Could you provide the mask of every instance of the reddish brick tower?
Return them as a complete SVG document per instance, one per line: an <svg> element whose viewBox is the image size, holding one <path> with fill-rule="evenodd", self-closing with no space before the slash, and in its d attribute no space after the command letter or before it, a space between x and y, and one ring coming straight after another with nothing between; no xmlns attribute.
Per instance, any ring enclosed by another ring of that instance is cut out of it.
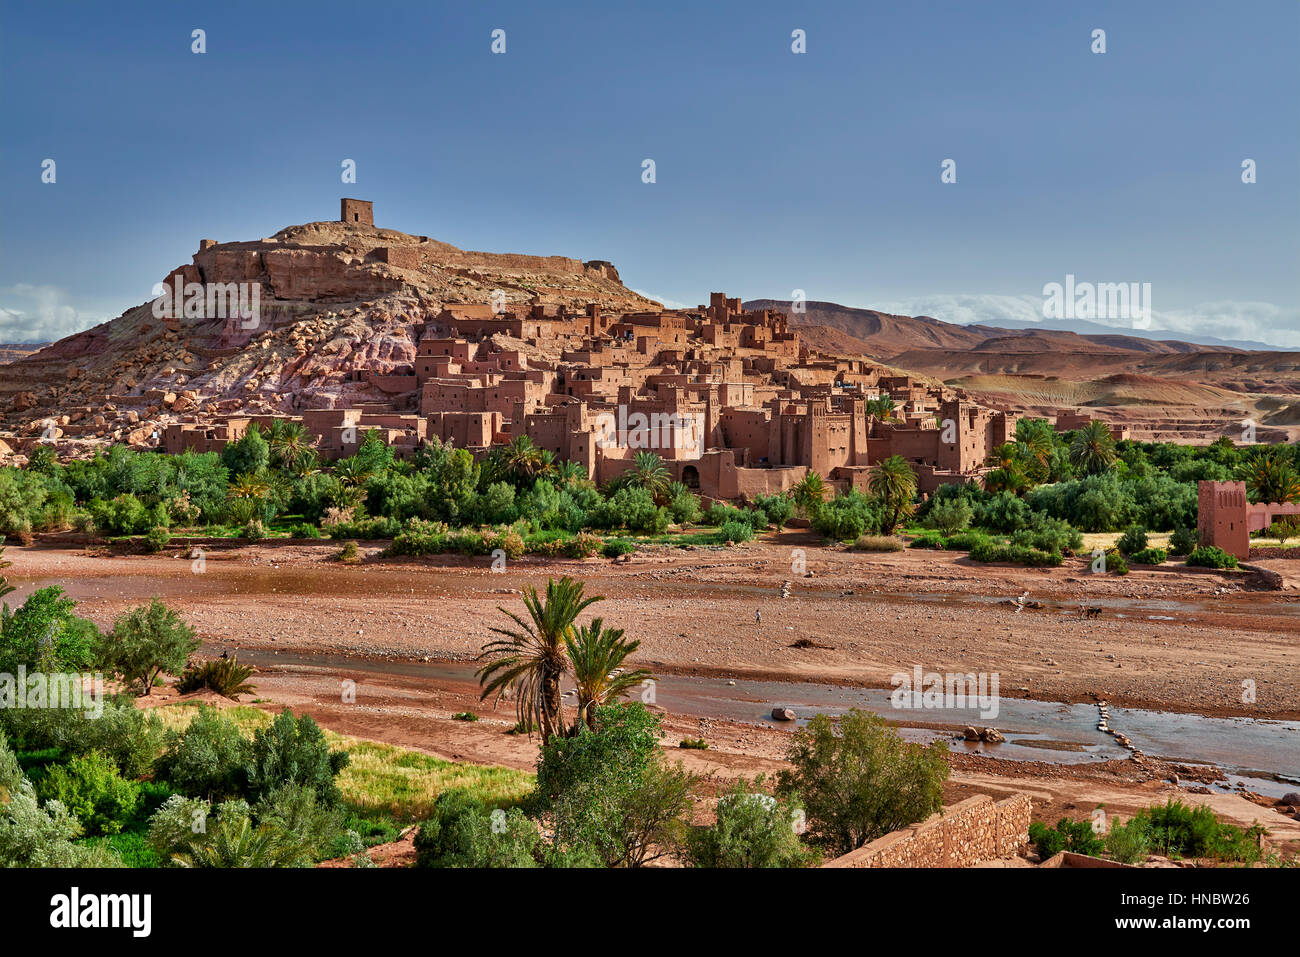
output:
<svg viewBox="0 0 1300 957"><path fill-rule="evenodd" d="M357 225L374 226L373 209L372 202L348 198L342 198L341 203L341 210L340 221Z"/></svg>
<svg viewBox="0 0 1300 957"><path fill-rule="evenodd" d="M1216 546L1240 559L1247 559L1249 555L1248 501L1244 482L1199 481L1198 486L1198 522L1199 544Z"/></svg>

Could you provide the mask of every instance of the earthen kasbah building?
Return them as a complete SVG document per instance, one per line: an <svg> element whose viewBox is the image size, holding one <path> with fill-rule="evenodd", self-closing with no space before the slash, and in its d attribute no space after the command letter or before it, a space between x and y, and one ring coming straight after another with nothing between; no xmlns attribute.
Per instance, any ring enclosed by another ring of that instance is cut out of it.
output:
<svg viewBox="0 0 1300 957"><path fill-rule="evenodd" d="M1198 542L1202 545L1216 546L1242 560L1250 558L1250 534L1266 529L1280 517L1300 515L1300 503L1249 503L1245 483L1241 481L1215 481L1203 480L1198 483Z"/></svg>
<svg viewBox="0 0 1300 957"><path fill-rule="evenodd" d="M580 308L540 303L444 304L422 324L414 361L408 367L354 370L373 398L350 407L305 409L285 417L301 422L316 438L323 458L349 456L372 428L404 455L434 437L481 454L522 434L563 461L577 462L599 483L626 471L637 451L656 451L676 479L712 499L741 499L788 490L813 470L838 489L865 487L876 463L898 454L913 466L921 493L980 477L992 448L1013 438L1017 417L972 403L959 391L891 371L867 359L820 354L808 349L780 311L745 311L740 300L718 292L697 308L608 313L596 302ZM275 415L232 415L217 420L193 414L165 427L161 443L169 451L218 449L243 434L251 421L267 425ZM395 245L373 248L367 257L404 270L420 267L419 245ZM370 202L342 199L340 220L352 227L374 229ZM610 263L573 261L577 269L618 279ZM894 401L893 415L873 414L867 404L886 395Z"/></svg>

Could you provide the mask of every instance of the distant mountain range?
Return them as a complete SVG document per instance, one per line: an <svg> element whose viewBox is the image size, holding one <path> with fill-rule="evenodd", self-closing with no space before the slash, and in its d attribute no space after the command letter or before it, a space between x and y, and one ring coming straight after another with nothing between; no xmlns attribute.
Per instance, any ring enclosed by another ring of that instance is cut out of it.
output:
<svg viewBox="0 0 1300 957"><path fill-rule="evenodd" d="M1161 342L1184 342L1203 345L1252 351L1280 351L1275 347L1262 342L1247 340L1227 340L1215 337L1158 329L1143 330L1137 329L1125 329L1085 320L1066 320L1055 319L1042 321L1012 320L1003 320L998 328L1015 329L1035 329L1071 332L1087 336L1122 336L1148 339Z"/></svg>
<svg viewBox="0 0 1300 957"><path fill-rule="evenodd" d="M997 325L951 323L928 316L900 316L865 308L851 307L829 302L811 301L804 303L806 312L794 314L790 300L757 299L744 302L747 309L776 309L788 312L794 324L826 325L859 338L873 339L879 337L894 343L906 342L914 346L969 346L991 338L1001 338L1005 332L1070 333L1102 344L1119 345L1139 339L1173 346L1177 351L1180 344L1212 347L1216 349L1277 352L1278 348L1256 341L1223 339L1158 329L1125 329L1085 320L1058 319L1037 321L1019 320L1003 320Z"/></svg>
<svg viewBox="0 0 1300 957"><path fill-rule="evenodd" d="M800 313L794 312L790 301L759 299L745 302L746 309L775 309L786 312L809 347L830 353L867 356L893 368L936 378L988 404L1021 412L1050 415L1062 407L1090 407L1147 435L1174 438L1240 434L1241 424L1249 419L1261 427L1260 441L1294 440L1300 436L1300 351L1282 351L1254 342L1230 342L1204 337L1195 342L1164 330L1122 330L1086 321L1007 322L1002 326L953 324L925 316L911 317L811 300Z"/></svg>

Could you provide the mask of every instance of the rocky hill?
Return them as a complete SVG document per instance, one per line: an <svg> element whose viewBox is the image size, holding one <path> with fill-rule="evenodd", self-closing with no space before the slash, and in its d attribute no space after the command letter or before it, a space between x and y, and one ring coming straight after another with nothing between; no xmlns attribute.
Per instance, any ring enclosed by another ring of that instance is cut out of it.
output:
<svg viewBox="0 0 1300 957"><path fill-rule="evenodd" d="M563 304L580 310L593 300L612 312L658 307L622 285L614 265L562 257L472 252L433 239L355 223L316 222L287 228L267 239L222 243L204 240L191 262L175 269L164 283L257 284L261 297L255 321L225 311L225 318L156 318L152 301L135 306L117 318L12 361L0 376L0 407L6 428L29 436L52 426L65 436L146 441L158 416L202 409L215 413L291 411L354 404L382 398L354 373L362 368L378 375L413 362L419 338L446 303L488 303L498 289L508 307Z"/></svg>

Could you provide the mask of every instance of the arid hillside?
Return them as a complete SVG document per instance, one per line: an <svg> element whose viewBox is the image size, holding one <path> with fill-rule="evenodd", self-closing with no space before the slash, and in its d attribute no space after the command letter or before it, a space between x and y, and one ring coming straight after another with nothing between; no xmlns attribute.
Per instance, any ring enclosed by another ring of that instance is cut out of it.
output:
<svg viewBox="0 0 1300 957"><path fill-rule="evenodd" d="M413 362L418 341L445 303L488 303L498 289L508 307L563 304L580 310L593 301L612 312L652 308L658 305L624 287L613 264L562 257L472 252L433 239L354 223L318 222L287 228L266 239L225 243L203 242L192 260L166 277L166 283L257 284L261 300L255 323L239 318L157 318L151 301L131 308L117 318L8 363L0 377L0 410L6 427L27 435L53 424L66 435L144 441L159 414L203 409L214 413L286 411L361 403L378 397L354 370L382 373Z"/></svg>
<svg viewBox="0 0 1300 957"><path fill-rule="evenodd" d="M1300 436L1300 352L1255 351L1118 334L1084 335L1059 330L1003 329L981 325L960 326L928 317L899 316L823 302L807 302L805 313L790 313L802 333L809 326L833 331L842 343L856 345L865 354L894 367L936 378L966 391L978 401L1015 411L1048 414L1062 406L1088 407L1109 420L1131 424L1136 437L1200 441L1240 432L1247 419L1255 423L1260 440L1293 440ZM791 309L789 301L757 300L745 303L750 308Z"/></svg>

